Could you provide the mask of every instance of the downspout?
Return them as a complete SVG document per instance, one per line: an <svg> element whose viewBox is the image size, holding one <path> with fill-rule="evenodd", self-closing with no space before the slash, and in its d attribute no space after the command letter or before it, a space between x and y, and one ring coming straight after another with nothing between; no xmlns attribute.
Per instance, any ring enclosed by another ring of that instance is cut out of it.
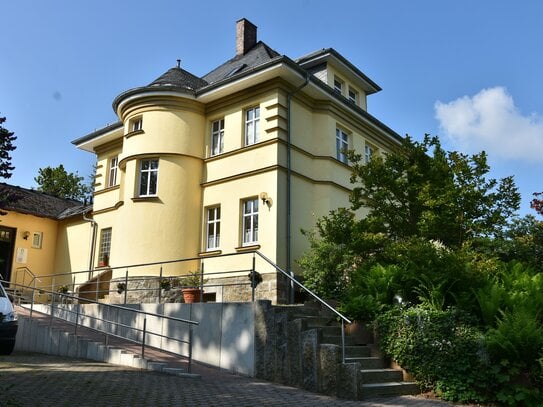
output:
<svg viewBox="0 0 543 407"><path fill-rule="evenodd" d="M306 71L304 83L292 91L287 94L287 192L287 207L286 226L287 230L286 241L286 269L290 276L294 279L294 274L292 270L291 240L291 175L292 171L291 162L291 101L293 96L308 84L309 80L309 75ZM294 283L291 279L289 287L289 303L294 304L294 290L295 288Z"/></svg>
<svg viewBox="0 0 543 407"><path fill-rule="evenodd" d="M86 214L92 210L83 213L83 220L91 223L91 233L92 231L91 239L91 243L89 253L89 265L88 279L89 281L92 277L92 273L94 266L95 247L97 232L97 222L90 218L86 217Z"/></svg>

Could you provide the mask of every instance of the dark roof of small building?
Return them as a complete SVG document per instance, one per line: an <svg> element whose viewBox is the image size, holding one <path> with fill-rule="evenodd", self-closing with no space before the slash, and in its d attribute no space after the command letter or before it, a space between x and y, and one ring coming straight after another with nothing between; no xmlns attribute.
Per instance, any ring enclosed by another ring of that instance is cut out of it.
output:
<svg viewBox="0 0 543 407"><path fill-rule="evenodd" d="M92 207L76 200L60 198L40 191L24 188L3 183L0 183L0 197L2 197L2 201L0 201L0 209L47 218L59 220L68 218L89 211Z"/></svg>
<svg viewBox="0 0 543 407"><path fill-rule="evenodd" d="M231 77L236 74L243 73L251 69L277 58L281 58L281 55L261 41L259 41L248 51L242 55L238 55L224 63L207 74L202 77L207 83L212 84Z"/></svg>

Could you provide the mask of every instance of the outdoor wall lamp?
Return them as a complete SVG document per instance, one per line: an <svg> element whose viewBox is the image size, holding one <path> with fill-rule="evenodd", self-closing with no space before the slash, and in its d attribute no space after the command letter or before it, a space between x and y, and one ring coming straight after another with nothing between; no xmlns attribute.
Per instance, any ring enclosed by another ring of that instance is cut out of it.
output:
<svg viewBox="0 0 543 407"><path fill-rule="evenodd" d="M22 234L24 240L28 240L29 236L30 236L30 232L28 231L24 231Z"/></svg>
<svg viewBox="0 0 543 407"><path fill-rule="evenodd" d="M263 204L268 206L270 208L273 203L272 199L270 198L266 192L261 192L260 195L260 199L261 199Z"/></svg>

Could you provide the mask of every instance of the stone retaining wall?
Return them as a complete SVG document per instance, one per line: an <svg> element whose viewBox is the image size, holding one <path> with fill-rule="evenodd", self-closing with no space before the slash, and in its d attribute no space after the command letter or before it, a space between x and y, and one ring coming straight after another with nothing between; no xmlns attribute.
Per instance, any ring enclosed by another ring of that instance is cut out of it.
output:
<svg viewBox="0 0 543 407"><path fill-rule="evenodd" d="M115 304L172 303L184 303L181 288L173 287L168 290L160 289L160 277L136 277L127 279L121 278L111 279L109 286L109 294L104 302ZM214 302L252 302L252 296L251 279L246 275L232 277L207 279L204 289L205 294L215 294ZM268 300L274 303L286 303L288 299L286 294L288 290L286 278L278 274L261 274L262 280L255 289L255 300ZM118 284L126 285L125 289L118 293Z"/></svg>

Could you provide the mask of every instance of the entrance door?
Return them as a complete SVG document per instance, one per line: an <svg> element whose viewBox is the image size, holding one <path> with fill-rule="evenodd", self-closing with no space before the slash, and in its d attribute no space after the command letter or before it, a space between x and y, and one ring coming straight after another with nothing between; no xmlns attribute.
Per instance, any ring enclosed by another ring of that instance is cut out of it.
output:
<svg viewBox="0 0 543 407"><path fill-rule="evenodd" d="M16 232L16 228L0 227L0 271L1 279L9 281L11 277L11 273L13 256L15 243Z"/></svg>

